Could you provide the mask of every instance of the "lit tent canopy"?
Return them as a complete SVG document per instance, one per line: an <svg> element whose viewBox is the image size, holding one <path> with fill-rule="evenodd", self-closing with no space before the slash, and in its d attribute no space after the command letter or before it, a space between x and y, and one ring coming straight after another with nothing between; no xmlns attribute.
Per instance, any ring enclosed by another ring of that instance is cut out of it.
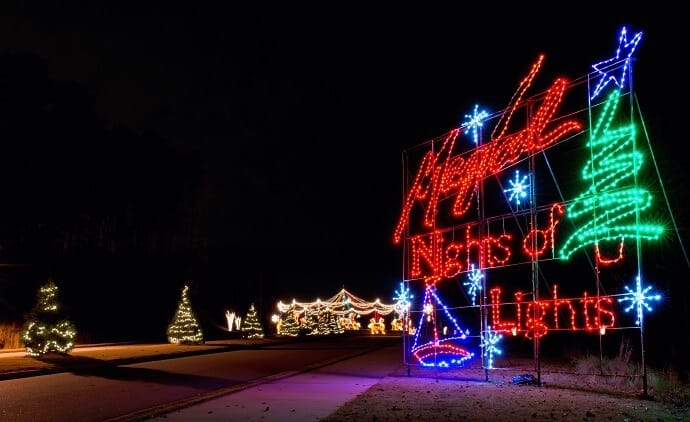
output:
<svg viewBox="0 0 690 422"><path fill-rule="evenodd" d="M353 312L359 315L370 315L376 313L379 315L384 316L391 314L396 310L396 304L382 304L378 298L373 302L369 302L358 297L343 288L336 294L330 298L325 300L317 299L312 302L300 302L294 299L291 303L286 304L281 301L278 304L278 309L281 313L286 312L292 308L296 312L301 313L305 311L310 314L324 311L326 309L331 313L338 316L347 316Z"/></svg>

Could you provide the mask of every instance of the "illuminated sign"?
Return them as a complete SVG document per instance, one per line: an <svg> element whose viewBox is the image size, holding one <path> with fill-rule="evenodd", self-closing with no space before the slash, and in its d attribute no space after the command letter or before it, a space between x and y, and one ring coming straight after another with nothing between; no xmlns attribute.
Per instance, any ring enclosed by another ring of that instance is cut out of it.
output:
<svg viewBox="0 0 690 422"><path fill-rule="evenodd" d="M471 307L479 307L485 319L478 337L488 366L492 368L494 355L502 353L496 344L505 335L539 339L554 331L578 331L603 334L617 325L616 304L629 302L626 311L636 308L639 324L650 300L658 300L659 296L647 294L637 273L637 289L610 296L581 289L571 298L558 297L558 285L550 285L547 299L518 287L506 295L501 287L486 287L489 270L542 261L553 261L566 266L575 253L589 248L594 252L596 272L603 266L620 263L625 255L625 241L638 241L659 239L664 229L653 221L641 221L654 200L650 191L638 183L640 169L645 163L645 155L636 144L637 133L632 111L620 107L621 99L633 93L624 90L632 56L641 39L641 31L630 38L623 27L615 55L594 65L593 81L570 83L566 78L557 78L539 95L527 96L545 59L542 54L520 83L507 108L499 115L491 116L477 105L461 126L435 139L412 161L406 161L406 184L400 213L393 232L393 243L405 245L404 264L407 280L422 280L426 293L418 327L435 322L429 312L437 312L441 303L436 292L439 283L467 274L467 297ZM535 176L537 154L541 155L551 177L555 178L546 152L572 138L580 140L576 153L568 149L565 160L569 166L580 165L580 174L570 171L566 177L571 184L578 183L574 200L565 198L560 185L545 193L541 189L545 171ZM456 343L468 339L468 331L445 336L434 333L427 341L416 337L411 354L423 365L428 365L431 356L454 356L441 362L460 364L475 355ZM471 137L474 148L465 151L457 140L462 133ZM491 119L495 120L488 142L482 142L481 130ZM576 85L587 91L585 95L567 98ZM478 304L475 296L483 289L489 298ZM583 97L587 100L587 107L572 106ZM485 191L488 179L495 185L491 192Z"/></svg>

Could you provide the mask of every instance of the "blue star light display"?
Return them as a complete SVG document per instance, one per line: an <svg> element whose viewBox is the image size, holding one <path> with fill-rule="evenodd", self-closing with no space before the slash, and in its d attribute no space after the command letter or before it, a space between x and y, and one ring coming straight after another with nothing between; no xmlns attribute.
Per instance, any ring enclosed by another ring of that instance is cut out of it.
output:
<svg viewBox="0 0 690 422"><path fill-rule="evenodd" d="M476 304L476 295L478 291L482 290L481 281L484 277L484 273L479 269L475 269L474 264L470 265L471 270L468 275L469 281L463 283L464 286L468 286L468 294L471 295L472 301L472 305L475 306Z"/></svg>
<svg viewBox="0 0 690 422"><path fill-rule="evenodd" d="M477 145L479 140L479 130L483 125L483 120L488 117L488 113L484 110L478 112L478 104L476 104L472 115L465 114L465 118L467 119L462 126L468 129L468 133L472 135L473 142Z"/></svg>
<svg viewBox="0 0 690 422"><path fill-rule="evenodd" d="M410 306L410 301L414 296L410 294L409 287L406 287L404 283L400 281L400 288L395 291L395 295L393 298L395 301L395 308L397 313L402 316L407 314Z"/></svg>
<svg viewBox="0 0 690 422"><path fill-rule="evenodd" d="M610 82L614 82L622 90L625 80L625 76L629 66L631 58L642 36L642 32L638 32L629 42L627 39L627 32L625 27L623 27L619 39L619 44L615 56L592 65L593 69L601 75L601 79L594 89L590 99L594 99ZM606 69L621 60L624 60L623 66L620 69L620 75L617 79L615 75L609 75Z"/></svg>
<svg viewBox="0 0 690 422"><path fill-rule="evenodd" d="M650 300L660 300L661 298L660 294L652 295L647 295L647 292L653 287L648 286L643 290L641 286L641 278L638 274L636 278L636 290L632 290L627 286L623 287L629 292L624 298L618 299L618 302L624 302L629 301L630 305L623 310L627 312L635 307L637 311L637 320L635 321L636 325L640 325L643 317L643 310L652 311L651 306L646 302Z"/></svg>
<svg viewBox="0 0 690 422"><path fill-rule="evenodd" d="M497 343L502 339L503 335L491 330L491 326L488 326L486 331L482 337L481 346L484 350L483 351L484 356L487 358L488 368L493 370L493 358L495 354L499 355L502 354L502 350L497 347Z"/></svg>
<svg viewBox="0 0 690 422"><path fill-rule="evenodd" d="M515 200L517 209L521 204L520 199L527 197L527 192L529 188L529 183L525 183L529 175L524 176L520 180L519 174L519 170L516 170L514 180L508 180L511 186L509 189L505 189L503 192L510 193L508 200L509 201Z"/></svg>

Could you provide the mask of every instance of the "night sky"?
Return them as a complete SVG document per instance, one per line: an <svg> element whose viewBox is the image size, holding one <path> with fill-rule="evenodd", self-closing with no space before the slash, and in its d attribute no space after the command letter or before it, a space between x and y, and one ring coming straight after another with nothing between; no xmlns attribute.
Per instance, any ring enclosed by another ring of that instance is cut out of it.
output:
<svg viewBox="0 0 690 422"><path fill-rule="evenodd" d="M573 79L588 74L592 63L612 55L621 26L645 33L634 62L635 88L682 237L687 238L688 175L682 158L685 85L678 34L679 14L617 10L597 14L573 3L566 12L498 11L499 6L450 9L390 6L240 6L222 2L191 4L152 7L44 5L40 12L12 8L0 13L0 125L3 147L0 173L3 189L0 261L8 265L0 276L0 317L15 320L32 305L37 286L54 276L73 315L98 338L125 337L115 316L124 313L128 325L145 319L143 331L169 322L183 283L190 283L206 325L224 324L223 309L245 310L253 301L266 316L278 300L326 298L344 287L363 298L390 300L402 276L402 250L391 241L402 203L402 152L458 126L476 103L493 110L505 108L520 81L540 53L547 54L541 74L547 82L560 75ZM679 246L675 232L667 238L675 251ZM687 275L688 265L680 257L676 265Z"/></svg>

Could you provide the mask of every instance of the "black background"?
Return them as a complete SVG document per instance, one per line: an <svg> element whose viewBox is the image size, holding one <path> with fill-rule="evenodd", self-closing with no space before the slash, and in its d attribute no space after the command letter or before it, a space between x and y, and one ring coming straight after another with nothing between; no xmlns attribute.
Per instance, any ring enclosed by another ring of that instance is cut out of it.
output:
<svg viewBox="0 0 690 422"><path fill-rule="evenodd" d="M32 307L37 287L53 276L61 290L61 296L82 334L93 340L160 339L174 311L183 283L190 283L195 306L209 335L223 333L225 308L244 314L253 301L266 323L278 300L327 298L344 287L362 298L390 301L402 275L402 250L391 241L402 200L402 152L459 125L477 102L493 111L505 108L517 86L539 54L547 55L540 75L547 82L559 76L575 79L589 72L592 63L612 56L621 26L645 32L634 62L634 85L677 225L668 233L669 265L687 276L688 268L678 237L687 238L687 172L684 168L685 118L684 46L680 14L673 11L587 10L575 3L562 13L539 9L506 10L497 5L447 8L356 5L274 5L238 6L224 2L172 3L128 9L120 4L67 6L55 2L30 11L27 7L8 7L0 16L0 182L2 194L0 221L0 318L16 322ZM676 308L673 315L688 327L687 278L665 281Z"/></svg>

